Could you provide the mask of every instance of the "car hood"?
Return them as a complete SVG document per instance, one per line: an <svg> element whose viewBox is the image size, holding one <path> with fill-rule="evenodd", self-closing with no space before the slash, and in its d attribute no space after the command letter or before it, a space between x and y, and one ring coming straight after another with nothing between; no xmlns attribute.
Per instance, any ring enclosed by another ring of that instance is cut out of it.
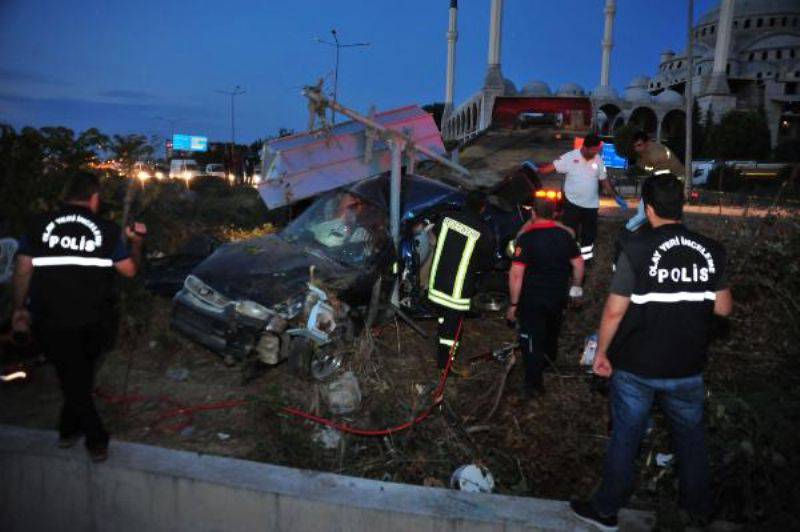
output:
<svg viewBox="0 0 800 532"><path fill-rule="evenodd" d="M357 274L357 269L337 262L324 256L318 249L287 242L275 234L223 245L191 272L204 282L227 297L235 300L248 299L269 307L284 302L288 299L306 291L311 266L314 266L315 283L338 292L348 287Z"/></svg>

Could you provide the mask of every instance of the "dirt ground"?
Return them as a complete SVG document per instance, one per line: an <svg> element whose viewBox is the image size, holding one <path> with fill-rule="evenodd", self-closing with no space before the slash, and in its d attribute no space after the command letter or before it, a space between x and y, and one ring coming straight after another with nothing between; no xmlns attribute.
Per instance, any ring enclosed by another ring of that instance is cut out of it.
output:
<svg viewBox="0 0 800 532"><path fill-rule="evenodd" d="M493 473L498 493L561 499L589 494L599 477L608 431L607 401L595 388L596 381L577 364L586 336L595 331L611 274L610 259L612 240L623 220L613 209L602 213L595 267L587 274L585 307L567 312L558 359L546 378L547 396L525 403L517 392L522 376L521 362L512 368L495 412L489 417L506 367L481 355L515 338L501 315L486 315L465 321L462 351L458 354L457 373L448 380L444 403L425 421L404 432L386 437L345 436L329 450L315 440L321 428L280 411L282 406L292 406L362 428L382 428L406 422L420 407L419 387L437 381L434 359L434 321L420 324L432 337L425 341L404 323L392 321L374 329L374 350L361 349L346 364L358 376L363 398L360 409L349 416L331 416L323 399L320 385L294 377L286 364L264 370L255 380L243 385L239 367L226 367L220 358L168 331L170 300L138 293L139 317L126 317L117 349L108 355L97 378L99 409L115 439L365 477L433 486L446 486L453 471L464 463L481 463ZM797 218L777 220L690 215L687 224L723 240L730 248L736 309L727 331L714 344L707 374L709 434L715 477L715 495L720 518L747 523L753 528L770 529L798 526L791 513L798 508L798 411L798 306L784 282L798 283L784 272L774 273L783 253L793 254L798 232ZM61 398L51 365L32 365L29 379L0 386L0 422L47 429L55 427ZM655 464L656 453L671 453L665 421L656 415L656 428L643 444L639 484L630 505L658 511L660 529L679 529L675 508L676 478L671 468ZM5 366L19 359L23 351L6 343L1 363Z"/></svg>

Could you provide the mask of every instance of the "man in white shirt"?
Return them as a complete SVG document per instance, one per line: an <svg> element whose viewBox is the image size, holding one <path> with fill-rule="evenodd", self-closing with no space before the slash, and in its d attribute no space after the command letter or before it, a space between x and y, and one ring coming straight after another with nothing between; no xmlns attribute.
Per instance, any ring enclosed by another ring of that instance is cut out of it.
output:
<svg viewBox="0 0 800 532"><path fill-rule="evenodd" d="M545 175L556 171L565 174L564 189L565 200L562 221L575 232L580 243L581 254L588 267L591 263L597 231L597 222L599 203L598 183L602 184L605 193L616 197L616 192L607 177L606 169L600 155L601 141L596 134L588 134L585 139L581 148L567 152L553 162L538 168L539 174Z"/></svg>

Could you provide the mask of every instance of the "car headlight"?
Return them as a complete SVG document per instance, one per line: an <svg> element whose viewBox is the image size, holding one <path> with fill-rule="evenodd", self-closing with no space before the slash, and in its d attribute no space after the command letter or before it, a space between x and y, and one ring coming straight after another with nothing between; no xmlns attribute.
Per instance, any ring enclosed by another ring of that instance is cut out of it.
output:
<svg viewBox="0 0 800 532"><path fill-rule="evenodd" d="M235 303L235 308L236 312L245 316L255 319L263 321L267 320L272 313L265 307L253 301L246 300L244 301L239 301Z"/></svg>
<svg viewBox="0 0 800 532"><path fill-rule="evenodd" d="M193 275L188 275L184 283L186 290L198 298L207 303L219 307L225 307L230 301L230 300L206 284L197 277Z"/></svg>

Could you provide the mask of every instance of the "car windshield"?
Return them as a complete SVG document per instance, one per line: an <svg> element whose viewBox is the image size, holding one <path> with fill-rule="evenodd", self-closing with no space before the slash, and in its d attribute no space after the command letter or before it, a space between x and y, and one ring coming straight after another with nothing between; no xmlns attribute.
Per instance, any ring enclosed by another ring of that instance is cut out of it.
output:
<svg viewBox="0 0 800 532"><path fill-rule="evenodd" d="M351 193L343 192L336 192L325 195L317 200L282 231L281 236L286 241L303 245L319 250L328 257L340 262L356 265L362 264L378 252L388 239L387 225L388 217L384 210Z"/></svg>

